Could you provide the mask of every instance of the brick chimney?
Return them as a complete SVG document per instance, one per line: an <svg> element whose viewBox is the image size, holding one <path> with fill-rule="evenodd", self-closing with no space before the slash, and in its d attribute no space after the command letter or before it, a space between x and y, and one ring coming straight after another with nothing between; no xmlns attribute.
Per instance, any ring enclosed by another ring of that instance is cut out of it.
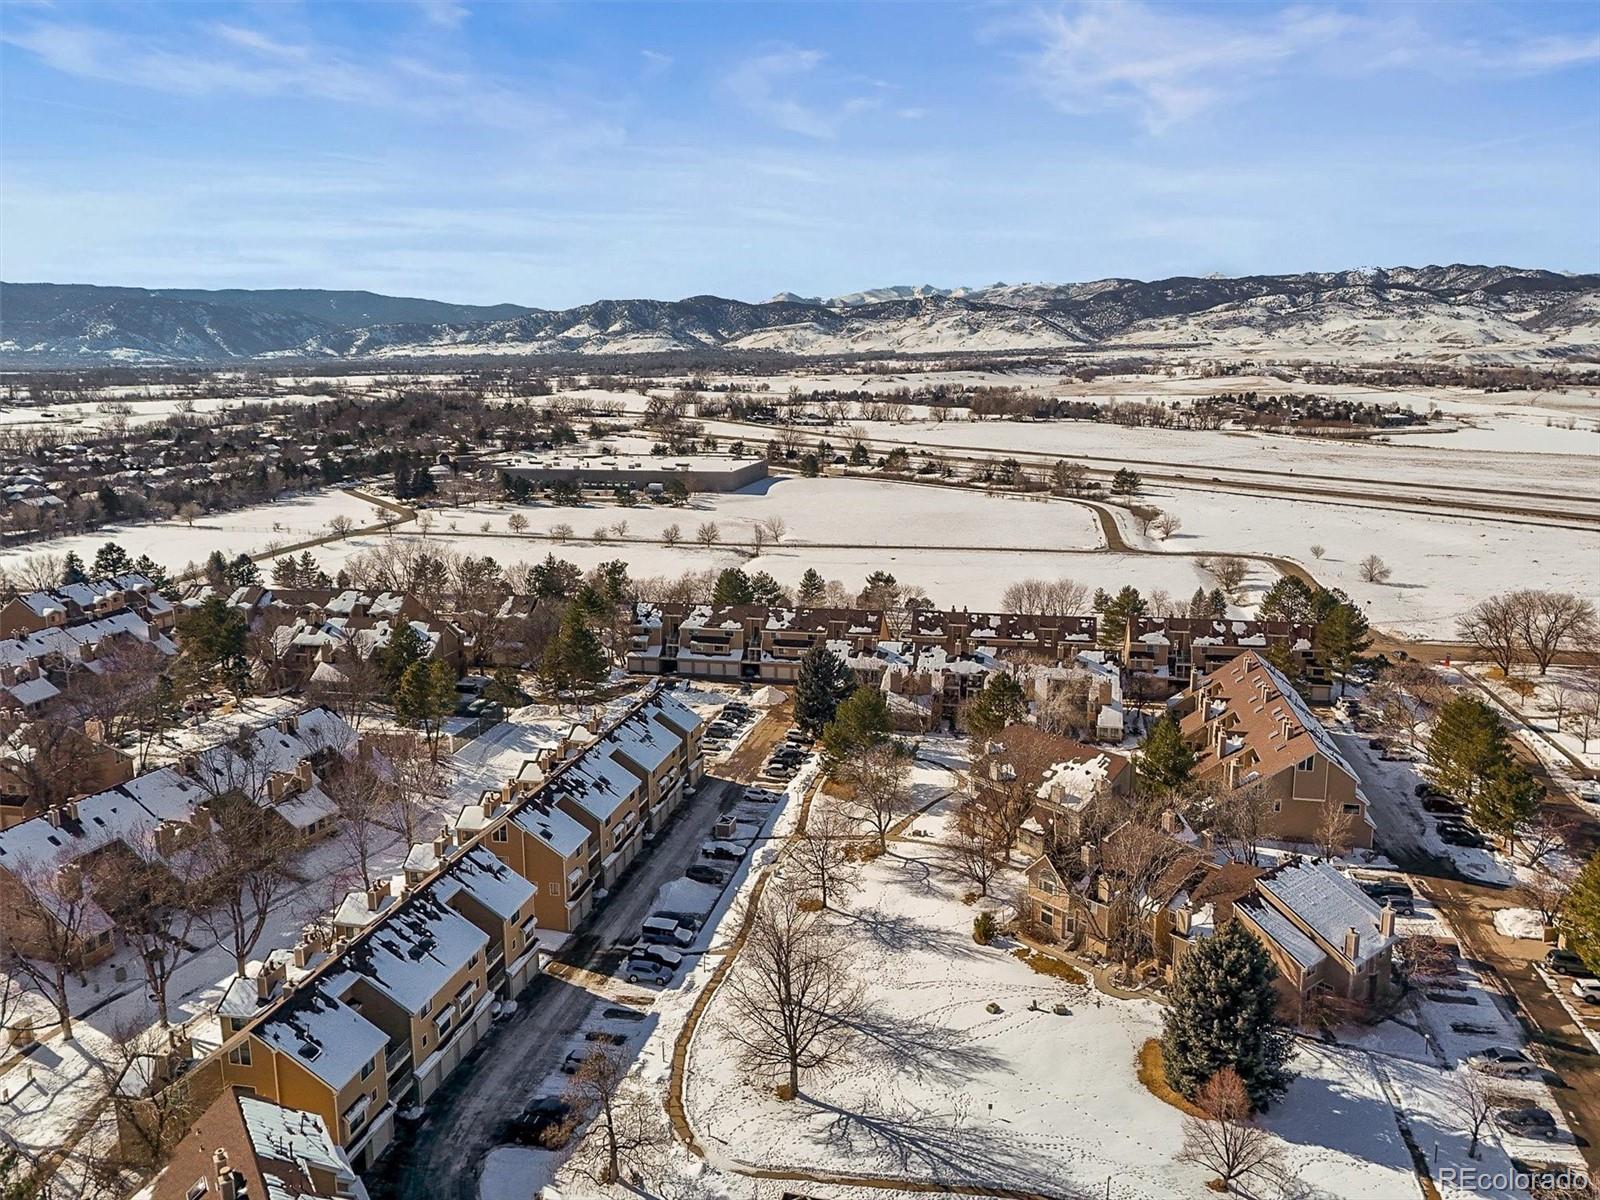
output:
<svg viewBox="0 0 1600 1200"><path fill-rule="evenodd" d="M234 1180L234 1174L230 1168L228 1152L223 1148L219 1147L212 1153L216 1184L216 1189L219 1200L240 1200Z"/></svg>
<svg viewBox="0 0 1600 1200"><path fill-rule="evenodd" d="M1386 903L1381 911L1379 921L1379 935L1383 937L1389 937L1394 935L1396 914L1394 908Z"/></svg>
<svg viewBox="0 0 1600 1200"><path fill-rule="evenodd" d="M1360 950L1360 944L1361 936L1355 927L1349 927L1344 937L1343 950L1344 956L1353 963L1357 960Z"/></svg>

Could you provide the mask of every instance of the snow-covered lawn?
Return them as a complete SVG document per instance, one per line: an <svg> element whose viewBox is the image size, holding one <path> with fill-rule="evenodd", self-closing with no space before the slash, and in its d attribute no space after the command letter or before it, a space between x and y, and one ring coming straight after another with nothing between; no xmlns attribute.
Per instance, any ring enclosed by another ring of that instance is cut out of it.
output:
<svg viewBox="0 0 1600 1200"><path fill-rule="evenodd" d="M107 526L87 534L22 545L0 552L0 565L10 565L35 555L78 553L87 564L102 545L113 541L134 557L146 554L173 574L192 564L201 564L214 551L220 550L230 558L240 553L261 554L272 544L289 544L329 535L328 522L336 516L347 516L357 525L373 524L389 515L385 511L338 490L329 489L288 495L274 502L199 517L192 527L182 520Z"/></svg>
<svg viewBox="0 0 1600 1200"><path fill-rule="evenodd" d="M1130 542L1163 551L1252 552L1280 555L1302 564L1319 582L1345 590L1377 627L1407 635L1447 640L1457 637L1456 622L1473 604L1520 581L1548 590L1571 591L1600 601L1594 564L1600 561L1600 533L1473 520L1465 518L1263 496L1150 486L1145 500L1181 518L1183 528L1167 541L1141 539L1126 516L1119 521ZM1363 582L1358 563L1374 552L1393 570L1389 581L1381 584ZM1326 548L1320 560L1311 551L1313 544ZM1590 744L1600 751L1600 737Z"/></svg>
<svg viewBox="0 0 1600 1200"><path fill-rule="evenodd" d="M1493 924L1499 933L1509 938L1543 940L1545 925L1542 915L1534 909L1514 907L1494 910Z"/></svg>

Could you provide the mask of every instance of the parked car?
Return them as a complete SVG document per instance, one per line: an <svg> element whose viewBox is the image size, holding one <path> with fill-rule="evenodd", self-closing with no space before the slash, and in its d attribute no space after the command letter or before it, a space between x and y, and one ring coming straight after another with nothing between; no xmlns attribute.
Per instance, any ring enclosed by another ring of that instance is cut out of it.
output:
<svg viewBox="0 0 1600 1200"><path fill-rule="evenodd" d="M736 843L725 841L708 841L702 845L701 852L703 858L722 861L738 861L744 857L745 848Z"/></svg>
<svg viewBox="0 0 1600 1200"><path fill-rule="evenodd" d="M629 957L630 963L638 961L653 961L674 970L683 963L683 955L676 950L666 946L645 944L636 947Z"/></svg>
<svg viewBox="0 0 1600 1200"><path fill-rule="evenodd" d="M1502 1109L1494 1116L1495 1123L1505 1131L1523 1136L1552 1137L1557 1133L1556 1121L1551 1113L1535 1104Z"/></svg>
<svg viewBox="0 0 1600 1200"><path fill-rule="evenodd" d="M1373 738L1368 740L1368 748L1375 751L1381 751L1385 749L1387 745L1386 739L1378 738Z"/></svg>
<svg viewBox="0 0 1600 1200"><path fill-rule="evenodd" d="M566 1144L571 1128L570 1120L571 1106L558 1096L544 1096L532 1100L519 1116L512 1121L509 1132L511 1140L526 1145L535 1145L550 1149L558 1149Z"/></svg>
<svg viewBox="0 0 1600 1200"><path fill-rule="evenodd" d="M684 928L674 919L662 916L650 916L642 924L641 939L645 944L687 946L694 941L694 932Z"/></svg>
<svg viewBox="0 0 1600 1200"><path fill-rule="evenodd" d="M805 746L813 745L814 737L796 727L786 731L784 741L792 745Z"/></svg>
<svg viewBox="0 0 1600 1200"><path fill-rule="evenodd" d="M666 984L672 979L673 972L660 963L645 959L629 959L625 966L624 977L628 983Z"/></svg>
<svg viewBox="0 0 1600 1200"><path fill-rule="evenodd" d="M1571 976L1592 977L1594 973L1587 968L1581 958L1574 952L1560 948L1552 948L1545 957L1544 963L1547 968L1559 974Z"/></svg>
<svg viewBox="0 0 1600 1200"><path fill-rule="evenodd" d="M1476 1071L1499 1078L1528 1076L1538 1074L1541 1068L1522 1051L1505 1047L1488 1047L1466 1058L1467 1066Z"/></svg>
<svg viewBox="0 0 1600 1200"><path fill-rule="evenodd" d="M765 803L775 802L783 794L775 790L752 785L746 788L743 797L746 801Z"/></svg>
<svg viewBox="0 0 1600 1200"><path fill-rule="evenodd" d="M1579 999L1588 1003L1595 1004L1600 1003L1600 980L1592 978L1574 980L1571 986L1571 993Z"/></svg>
<svg viewBox="0 0 1600 1200"><path fill-rule="evenodd" d="M1436 814L1454 814L1459 815L1465 812L1464 806L1457 801L1443 794L1439 793L1425 797L1422 801L1422 807L1425 812Z"/></svg>
<svg viewBox="0 0 1600 1200"><path fill-rule="evenodd" d="M574 1074L579 1070L587 1056L584 1052L575 1051L568 1054L561 1065L560 1070L567 1074Z"/></svg>
<svg viewBox="0 0 1600 1200"><path fill-rule="evenodd" d="M728 874L713 867L702 864L696 864L686 868L685 877L696 882L719 887L727 882Z"/></svg>

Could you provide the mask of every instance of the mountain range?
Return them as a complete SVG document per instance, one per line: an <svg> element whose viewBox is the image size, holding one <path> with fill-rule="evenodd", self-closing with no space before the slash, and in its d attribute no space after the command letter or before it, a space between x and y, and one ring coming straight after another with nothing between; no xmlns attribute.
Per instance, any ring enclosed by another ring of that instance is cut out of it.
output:
<svg viewBox="0 0 1600 1200"><path fill-rule="evenodd" d="M604 300L564 310L465 305L352 291L152 289L45 283L0 283L0 364L8 368L537 355L666 353L709 350L815 356L868 353L1069 352L1112 348L1239 352L1300 356L1424 357L1444 360L1537 361L1600 359L1600 276L1506 267L1453 265L1235 277L1179 277L1153 281L1110 279L1070 284L995 284L976 288L888 287L823 299L784 293L760 304L703 295L679 300Z"/></svg>

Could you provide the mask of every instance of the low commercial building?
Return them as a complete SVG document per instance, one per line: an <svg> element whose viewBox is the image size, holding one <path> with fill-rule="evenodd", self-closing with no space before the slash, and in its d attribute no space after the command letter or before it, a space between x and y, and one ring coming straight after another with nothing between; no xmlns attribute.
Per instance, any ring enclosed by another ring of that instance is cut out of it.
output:
<svg viewBox="0 0 1600 1200"><path fill-rule="evenodd" d="M609 493L622 486L644 494L662 494L675 482L680 483L690 492L733 492L767 478L769 465L764 457L711 454L679 455L623 454L583 454L553 450L540 453L514 456L497 465L504 474L525 480L537 489L548 489L560 483L575 484L581 491Z"/></svg>

